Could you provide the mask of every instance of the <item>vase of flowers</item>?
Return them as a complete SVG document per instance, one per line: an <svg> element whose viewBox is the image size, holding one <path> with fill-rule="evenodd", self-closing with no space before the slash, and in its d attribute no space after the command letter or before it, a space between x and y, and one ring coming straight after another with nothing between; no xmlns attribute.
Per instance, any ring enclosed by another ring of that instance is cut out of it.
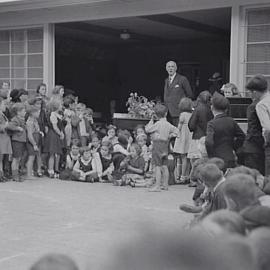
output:
<svg viewBox="0 0 270 270"><path fill-rule="evenodd" d="M133 117L136 118L146 119L150 119L154 113L154 108L156 104L154 101L149 101L146 97L142 96L139 96L136 92L134 93L130 93L130 95L126 104L126 105L128 109L128 114Z"/></svg>

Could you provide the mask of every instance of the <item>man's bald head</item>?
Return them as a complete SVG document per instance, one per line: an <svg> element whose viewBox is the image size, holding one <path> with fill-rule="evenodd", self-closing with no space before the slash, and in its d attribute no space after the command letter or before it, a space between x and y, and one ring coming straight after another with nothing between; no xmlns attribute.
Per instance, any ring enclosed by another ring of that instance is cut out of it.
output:
<svg viewBox="0 0 270 270"><path fill-rule="evenodd" d="M166 67L167 73L168 71L169 76L173 76L176 72L177 70L177 66L176 62L172 61L168 61L170 62L167 62Z"/></svg>

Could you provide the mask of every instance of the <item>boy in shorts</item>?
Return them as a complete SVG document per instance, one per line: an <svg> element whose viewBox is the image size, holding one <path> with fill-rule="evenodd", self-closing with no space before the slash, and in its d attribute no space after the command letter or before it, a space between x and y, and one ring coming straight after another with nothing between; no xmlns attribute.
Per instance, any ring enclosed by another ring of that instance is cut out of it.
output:
<svg viewBox="0 0 270 270"><path fill-rule="evenodd" d="M168 162L169 142L172 137L178 137L178 129L167 121L166 117L168 111L167 107L161 104L157 104L155 108L155 115L158 120L155 124L154 121L154 116L146 126L145 129L146 132L151 134L151 137L153 142L152 159L152 163L154 167L154 171L156 183L149 191L154 192L160 192L161 188L165 190L168 190L169 173L168 168Z"/></svg>

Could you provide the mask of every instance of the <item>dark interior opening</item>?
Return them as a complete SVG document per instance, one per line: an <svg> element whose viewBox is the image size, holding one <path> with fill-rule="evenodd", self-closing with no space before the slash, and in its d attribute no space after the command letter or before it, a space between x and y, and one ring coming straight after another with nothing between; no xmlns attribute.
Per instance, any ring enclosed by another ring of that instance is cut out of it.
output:
<svg viewBox="0 0 270 270"><path fill-rule="evenodd" d="M221 72L225 84L229 79L230 31L231 9L211 10L139 17L58 24L56 28L56 84L63 84L67 88L75 90L81 101L85 103L97 112L101 112L104 118L110 117L110 104L111 100L116 100L116 112L126 112L125 104L130 92L136 92L151 99L163 96L164 81L167 76L165 65L168 60L175 60L178 64L180 73L188 77L195 95L199 94L202 90L207 90L209 86L208 78L216 71ZM130 33L130 38L126 40L120 39L120 33L124 31Z"/></svg>

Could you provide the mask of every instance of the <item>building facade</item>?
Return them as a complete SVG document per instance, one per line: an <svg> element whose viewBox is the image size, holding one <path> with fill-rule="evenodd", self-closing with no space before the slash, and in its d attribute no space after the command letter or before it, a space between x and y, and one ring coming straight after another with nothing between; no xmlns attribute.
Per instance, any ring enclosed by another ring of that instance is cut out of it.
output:
<svg viewBox="0 0 270 270"><path fill-rule="evenodd" d="M17 1L0 2L0 81L10 81L12 88L24 88L33 91L39 83L45 82L51 90L55 82L55 24L88 20L99 20L103 19L171 13L189 11L198 11L207 9L226 8L231 8L230 63L230 69L229 73L230 81L235 84L243 91L246 81L252 76L258 73L264 74L270 80L270 1L246 0L171 0L167 1L159 0L58 0L51 1L45 0L30 1L25 0Z"/></svg>

